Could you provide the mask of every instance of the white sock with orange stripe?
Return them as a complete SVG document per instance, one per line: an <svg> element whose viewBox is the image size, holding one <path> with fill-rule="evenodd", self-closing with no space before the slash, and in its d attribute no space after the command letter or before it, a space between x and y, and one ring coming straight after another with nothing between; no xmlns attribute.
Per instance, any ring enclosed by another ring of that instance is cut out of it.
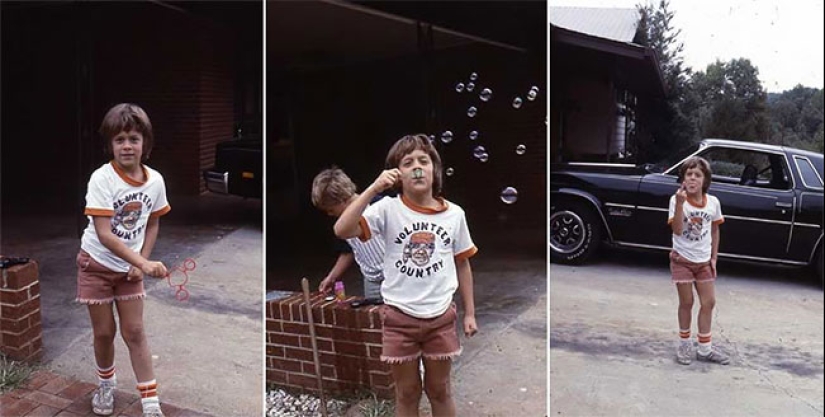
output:
<svg viewBox="0 0 825 417"><path fill-rule="evenodd" d="M144 382L138 382L137 388L141 397L141 403L143 411L146 412L150 410L156 410L160 408L159 398L157 394L157 388L158 384L154 378L153 380Z"/></svg>
<svg viewBox="0 0 825 417"><path fill-rule="evenodd" d="M690 342L690 337L691 331L690 329L684 330L686 329L680 329L679 333L680 341L683 344L689 344Z"/></svg>
<svg viewBox="0 0 825 417"><path fill-rule="evenodd" d="M698 353L701 355L706 356L710 354L712 349L711 348L711 331L705 334L697 333L698 341Z"/></svg>
<svg viewBox="0 0 825 417"><path fill-rule="evenodd" d="M107 384L111 386L115 386L117 381L116 379L115 368L114 363L110 367L106 368L102 368L99 366L97 366L97 372L99 383L99 385Z"/></svg>

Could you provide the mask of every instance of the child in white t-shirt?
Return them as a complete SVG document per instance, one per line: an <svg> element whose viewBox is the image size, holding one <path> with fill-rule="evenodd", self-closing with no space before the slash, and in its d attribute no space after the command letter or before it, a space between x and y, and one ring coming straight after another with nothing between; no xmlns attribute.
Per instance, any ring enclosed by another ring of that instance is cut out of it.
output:
<svg viewBox="0 0 825 417"><path fill-rule="evenodd" d="M81 249L77 257L77 301L88 306L94 337L94 349L99 385L92 398L92 410L99 415L108 415L114 412L115 369L114 339L118 326L129 351L132 365L138 385L144 417L162 417L150 352L143 325L143 274L162 279L167 275L167 268L161 263L149 259L157 238L159 229L159 217L169 212L171 208L167 201L163 177L156 171L143 164L151 152L153 141L151 122L143 109L133 104L124 103L113 106L106 114L100 128L107 152L111 153L113 159L94 171L88 183L85 212L90 221L82 236ZM117 307L120 326L116 325L113 305Z"/></svg>
<svg viewBox="0 0 825 417"><path fill-rule="evenodd" d="M456 289L460 292L464 308L463 328L466 337L477 333L472 274L469 259L478 251L471 239L464 212L459 206L441 197L442 167L440 156L425 134L403 136L390 148L386 163L387 169L354 201L346 208L334 226L338 238L382 239L384 246L384 282L380 290L384 301L382 359L390 364L395 383L397 416L418 415L422 386L418 365L421 357L424 365L424 388L435 416L456 416L450 385L451 360L461 353L461 349L455 327L458 315L452 299ZM370 200L381 192L399 184L401 188L400 196L381 200L368 206Z"/></svg>
<svg viewBox="0 0 825 417"><path fill-rule="evenodd" d="M730 357L711 344L711 325L713 309L715 305L715 290L714 281L717 275L716 264L720 238L719 225L724 222L719 201L715 196L707 194L711 181L711 172L709 163L701 157L692 157L685 161L680 168L680 187L670 199L668 221L672 230L672 250L670 254L670 264L672 279L676 286L679 297L678 319L680 328L680 342L677 349L677 362L687 365L691 363L693 355L693 346L690 340L694 285L701 304L697 320L699 346L696 355L698 360L728 365Z"/></svg>

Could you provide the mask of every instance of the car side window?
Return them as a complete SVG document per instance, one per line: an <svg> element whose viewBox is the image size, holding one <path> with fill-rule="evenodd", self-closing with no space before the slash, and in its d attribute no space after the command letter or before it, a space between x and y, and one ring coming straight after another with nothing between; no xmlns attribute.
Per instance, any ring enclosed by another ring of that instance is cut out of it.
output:
<svg viewBox="0 0 825 417"><path fill-rule="evenodd" d="M821 189L823 188L823 182L812 165L810 160L802 157L794 156L794 161L799 171L800 176L804 185L808 188Z"/></svg>
<svg viewBox="0 0 825 417"><path fill-rule="evenodd" d="M765 152L733 148L712 147L700 155L710 163L712 174L712 178L714 182L750 187L774 189L786 189L790 188L788 172L782 157L778 155Z"/></svg>

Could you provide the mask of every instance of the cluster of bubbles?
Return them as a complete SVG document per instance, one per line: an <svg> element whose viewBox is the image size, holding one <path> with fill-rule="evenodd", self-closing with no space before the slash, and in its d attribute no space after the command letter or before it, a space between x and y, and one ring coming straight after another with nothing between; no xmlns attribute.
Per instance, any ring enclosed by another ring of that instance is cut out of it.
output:
<svg viewBox="0 0 825 417"><path fill-rule="evenodd" d="M456 84L455 89L456 93L470 92L474 91L479 78L478 73L472 72L466 82L461 81ZM503 189L500 194L500 198L502 202L509 205L515 203L518 197L518 191L513 187L508 186ZM478 145L473 148L473 157L483 163L489 161L489 155L486 149L483 145ZM487 87L483 87L479 93L479 99L483 102L489 102L493 96L493 91ZM540 89L536 86L532 86L526 94L526 99L531 102L537 99ZM453 132L447 130L441 133L441 140L444 144L448 144L452 142L454 138ZM475 106L471 105L467 110L466 114L470 118L475 118L480 110ZM516 109L521 108L525 101L519 96L513 98L512 107ZM517 155L524 155L526 152L526 146L522 144L518 144L515 150ZM468 136L470 141L476 141L479 137L479 132L476 130L471 130ZM445 171L446 176L450 177L455 174L454 168L448 167ZM430 140L432 143L435 139L434 135L430 135Z"/></svg>
<svg viewBox="0 0 825 417"><path fill-rule="evenodd" d="M535 101L539 93L539 88L536 86L532 86L528 92L526 96L528 101ZM523 105L523 101L520 96L516 96L513 100L512 104L513 108L519 109Z"/></svg>

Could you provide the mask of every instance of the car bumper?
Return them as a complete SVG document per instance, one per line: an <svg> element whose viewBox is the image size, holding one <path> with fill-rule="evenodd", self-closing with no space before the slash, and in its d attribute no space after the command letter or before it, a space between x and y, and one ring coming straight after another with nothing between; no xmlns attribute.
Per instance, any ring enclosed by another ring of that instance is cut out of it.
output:
<svg viewBox="0 0 825 417"><path fill-rule="evenodd" d="M204 178L206 185L207 189L212 192L224 194L228 194L229 188L228 181L229 183L229 172L223 172L211 171L207 170L209 171L204 171Z"/></svg>

